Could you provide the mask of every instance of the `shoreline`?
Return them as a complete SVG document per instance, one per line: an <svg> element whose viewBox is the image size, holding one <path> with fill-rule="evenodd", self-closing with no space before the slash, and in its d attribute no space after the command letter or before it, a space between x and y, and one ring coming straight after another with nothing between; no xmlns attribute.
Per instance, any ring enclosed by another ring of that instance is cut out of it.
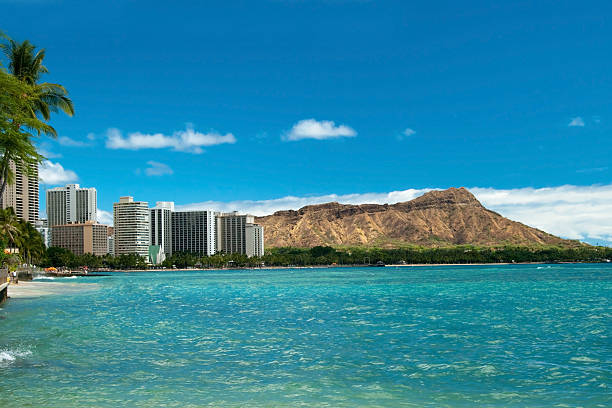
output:
<svg viewBox="0 0 612 408"><path fill-rule="evenodd" d="M250 270L273 270L296 269L321 269L344 268L356 268L361 267L374 268L379 268L379 266L373 265L311 265L307 266L280 266L258 267L224 268L197 268L155 269L128 269L124 270L120 269L91 271L95 274L111 272L125 273L160 272L177 272L200 271L227 271ZM518 262L512 263L508 262L500 263L463 263L409 264L392 264L384 265L384 267L425 267L429 266L433 267L450 266L482 266L525 265L552 265L575 264L608 264L608 262L571 262Z"/></svg>

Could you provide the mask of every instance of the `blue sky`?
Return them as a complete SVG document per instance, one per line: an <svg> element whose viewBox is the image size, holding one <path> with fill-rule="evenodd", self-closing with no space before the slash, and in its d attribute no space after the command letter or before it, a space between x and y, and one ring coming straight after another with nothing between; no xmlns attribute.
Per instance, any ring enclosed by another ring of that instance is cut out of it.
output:
<svg viewBox="0 0 612 408"><path fill-rule="evenodd" d="M612 7L608 2L570 1L459 2L439 1L261 0L189 2L119 1L0 1L1 29L16 40L27 39L47 50L48 81L64 84L75 102L76 115L72 118L57 116L51 121L61 136L57 141L45 140L41 146L49 155L50 184L76 179L81 185L97 187L100 208L108 211L121 194L152 202L163 200L179 203L269 201L287 196L313 197L463 186L513 191L570 185L581 191L584 203L590 203L583 187L611 185L612 74L612 23L609 18ZM585 231L581 237L602 235Z"/></svg>

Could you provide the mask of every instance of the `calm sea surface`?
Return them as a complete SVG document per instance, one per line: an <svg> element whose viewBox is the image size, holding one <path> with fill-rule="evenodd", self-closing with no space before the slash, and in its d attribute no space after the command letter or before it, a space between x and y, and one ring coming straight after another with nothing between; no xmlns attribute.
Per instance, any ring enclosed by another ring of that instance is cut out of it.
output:
<svg viewBox="0 0 612 408"><path fill-rule="evenodd" d="M9 300L0 310L0 406L5 407L365 407L439 407L510 406L608 407L612 405L612 265L513 265L507 266L411 267L172 272L119 274L101 278L77 278L70 282L97 283L97 289L64 296Z"/></svg>

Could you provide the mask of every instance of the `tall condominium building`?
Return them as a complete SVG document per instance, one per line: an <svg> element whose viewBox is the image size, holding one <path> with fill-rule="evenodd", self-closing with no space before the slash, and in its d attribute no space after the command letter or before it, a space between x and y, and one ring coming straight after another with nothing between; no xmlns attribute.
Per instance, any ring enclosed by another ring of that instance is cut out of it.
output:
<svg viewBox="0 0 612 408"><path fill-rule="evenodd" d="M259 257L264 255L264 227L260 225L256 224L247 224L245 230L246 252L246 256L251 257L255 256Z"/></svg>
<svg viewBox="0 0 612 408"><path fill-rule="evenodd" d="M97 220L97 192L95 188L82 188L77 184L70 184L63 187L58 187L47 190L46 197L46 203L48 222L49 226L60 225L71 223L83 223Z"/></svg>
<svg viewBox="0 0 612 408"><path fill-rule="evenodd" d="M11 184L7 184L4 192L0 197L0 208L4 209L12 207L16 215L23 220L34 223L38 220L39 214L39 192L38 169L35 165L31 167L32 174L29 177L11 161L10 167L15 174L15 182Z"/></svg>
<svg viewBox="0 0 612 408"><path fill-rule="evenodd" d="M135 253L143 257L147 258L149 253L150 231L150 224L149 220L150 214L147 202L139 201L134 201L132 197L126 196L120 198L119 202L113 204L114 226L114 242L115 248L114 255L132 254Z"/></svg>
<svg viewBox="0 0 612 408"><path fill-rule="evenodd" d="M159 246L164 254L168 256L172 254L172 214L174 210L174 202L160 202L156 202L156 206L150 210L150 245L155 246Z"/></svg>
<svg viewBox="0 0 612 408"><path fill-rule="evenodd" d="M62 225L55 225L51 227L52 231L52 246L65 248L71 251L76 255L80 255L87 253L97 255L104 255L108 253L108 226L96 223L93 221L88 221L84 223L74 223Z"/></svg>
<svg viewBox="0 0 612 408"><path fill-rule="evenodd" d="M195 253L209 256L215 254L216 250L215 221L215 214L211 211L187 211L183 212L172 212L172 253L183 252Z"/></svg>
<svg viewBox="0 0 612 408"><path fill-rule="evenodd" d="M264 248L263 237L263 227L255 224L253 215L241 215L236 212L230 213L219 213L216 218L217 228L217 251L227 253L237 253L244 254L248 256L259 256L263 255ZM247 236L249 237L247 243Z"/></svg>

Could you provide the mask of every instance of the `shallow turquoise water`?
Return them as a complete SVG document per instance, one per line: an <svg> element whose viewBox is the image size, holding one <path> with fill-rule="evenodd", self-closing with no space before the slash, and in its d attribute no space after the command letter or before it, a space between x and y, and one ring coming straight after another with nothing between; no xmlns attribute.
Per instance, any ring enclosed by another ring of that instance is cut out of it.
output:
<svg viewBox="0 0 612 408"><path fill-rule="evenodd" d="M8 300L0 311L0 406L7 407L232 407L236 406L275 407L548 406L611 406L612 352L611 329L612 265L561 265L539 266L498 266L304 269L296 270L215 271L116 274L102 278L78 278L78 282L97 282L99 289L66 296Z"/></svg>

